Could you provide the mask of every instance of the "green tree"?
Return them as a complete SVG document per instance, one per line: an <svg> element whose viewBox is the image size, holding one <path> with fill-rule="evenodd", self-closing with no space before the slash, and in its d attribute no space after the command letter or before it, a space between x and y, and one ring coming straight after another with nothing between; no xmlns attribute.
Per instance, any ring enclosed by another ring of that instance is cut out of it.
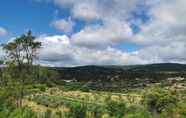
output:
<svg viewBox="0 0 186 118"><path fill-rule="evenodd" d="M37 60L37 50L41 47L41 43L35 40L35 37L33 36L31 31L26 32L28 33L21 35L23 36L18 37L12 41L4 45L3 44L3 49L4 49L7 55L7 65L9 69L9 74L6 75L11 75L11 82L14 78L16 81L16 85L18 85L18 94L19 98L17 106L18 105L20 108L22 105L22 100L24 96L25 92L25 84L30 81L33 77L33 63L36 58ZM6 76L5 78L7 78Z"/></svg>

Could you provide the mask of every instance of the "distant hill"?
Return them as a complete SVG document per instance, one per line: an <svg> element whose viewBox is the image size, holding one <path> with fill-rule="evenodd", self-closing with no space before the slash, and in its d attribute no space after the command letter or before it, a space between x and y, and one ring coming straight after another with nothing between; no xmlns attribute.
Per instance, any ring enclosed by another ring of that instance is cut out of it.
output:
<svg viewBox="0 0 186 118"><path fill-rule="evenodd" d="M93 66L95 65L89 66L70 67L68 68L69 67L62 68L64 67L58 68L51 68L54 69L60 73L60 79L74 79L80 81L88 81L93 80L91 81L102 80L117 80L123 79L125 80L139 78L151 78L155 80L164 78L168 77L177 76L186 76L186 64L166 63L163 63L159 64L152 64L142 65L122 66L114 66L116 65L108 66Z"/></svg>
<svg viewBox="0 0 186 118"><path fill-rule="evenodd" d="M118 68L123 68L124 70L135 71L142 71L157 72L163 72L161 71L168 72L175 72L182 71L186 71L186 64L169 63L161 63L159 64L154 64L140 65L124 66L118 66ZM117 67L116 65L115 67Z"/></svg>

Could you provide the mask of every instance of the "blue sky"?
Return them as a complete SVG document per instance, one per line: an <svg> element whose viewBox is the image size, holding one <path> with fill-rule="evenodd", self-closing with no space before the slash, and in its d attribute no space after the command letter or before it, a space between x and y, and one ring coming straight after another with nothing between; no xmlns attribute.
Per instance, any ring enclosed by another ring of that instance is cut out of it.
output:
<svg viewBox="0 0 186 118"><path fill-rule="evenodd" d="M182 4L186 3L181 0L167 2L167 0L148 0L150 1L142 0L133 0L129 1L117 0L101 0L103 1L95 0L3 0L0 5L0 43L6 43L10 38L18 36L31 29L38 38L43 44L44 49L41 49L39 56L40 58L39 63L55 66L58 65L63 66L67 66L103 64L135 64L171 62L185 63L185 56L181 56L184 51L185 53L185 31L183 30L186 26L185 19L182 15L186 10ZM51 61L55 56L57 61ZM94 60L99 57L101 58L97 61ZM170 50L173 54L168 54ZM171 40L172 43L168 44ZM175 36L172 36L173 32Z"/></svg>
<svg viewBox="0 0 186 118"><path fill-rule="evenodd" d="M56 30L54 29L56 28L52 28L50 24L53 20L60 18L61 19L68 19L68 18L70 15L69 10L66 8L63 9L58 7L51 3L52 4L46 3L42 4L42 3L34 1L35 0L16 0L12 1L8 0L4 0L0 5L0 18L1 20L0 25L4 27L8 30L11 31L10 34L12 36L16 36L21 34L25 32L26 30L31 29L37 34L35 35L44 34L63 34L63 32ZM79 31L84 25L86 23L80 20L76 20L77 24L76 28L75 26L75 31Z"/></svg>
<svg viewBox="0 0 186 118"><path fill-rule="evenodd" d="M44 5L39 4L35 4L33 1L27 0L14 0L10 2L9 0L3 0L0 5L0 18L1 20L0 25L4 27L8 30L10 31L10 36L15 36L19 35L23 33L28 29L32 29L36 34L43 33L55 33L55 30L51 28L49 24L54 17L54 13L56 9L53 5L43 4ZM45 12L42 12L43 11Z"/></svg>
<svg viewBox="0 0 186 118"><path fill-rule="evenodd" d="M44 3L31 0L17 0L11 1L11 5L9 0L5 0L7 1L2 1L2 4L0 4L0 20L1 18L0 26L4 27L11 32L5 37L1 37L2 40L0 40L3 43L10 39L9 38L18 36L30 29L37 35L48 34L46 35L59 34L61 35L65 33L63 31L59 31L54 28L50 25L53 20L62 19L68 19L68 17L70 17L69 9L67 8L60 8L52 3L48 3L48 2ZM139 19L143 21L143 23L147 22L148 18L144 11L145 11L145 7L141 6L139 6L136 10L138 11L131 11L132 16L128 19L128 23L129 22L134 19ZM87 24L97 24L102 22L100 21L92 21L88 23L87 23L80 19L75 19L76 24L74 28L74 32L78 32ZM130 43L126 44L122 44L118 45L118 48L123 49L121 50L133 51L138 48L138 46ZM131 29L132 28L133 32L139 32L139 28L136 24L132 23L130 25Z"/></svg>

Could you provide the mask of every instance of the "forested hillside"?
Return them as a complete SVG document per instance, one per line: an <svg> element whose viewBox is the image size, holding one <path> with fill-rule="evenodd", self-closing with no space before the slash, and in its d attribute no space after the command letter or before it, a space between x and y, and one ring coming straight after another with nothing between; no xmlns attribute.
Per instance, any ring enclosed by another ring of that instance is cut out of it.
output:
<svg viewBox="0 0 186 118"><path fill-rule="evenodd" d="M166 79L170 77L175 77L179 76L182 77L186 77L186 65L182 64L167 63L164 63L160 64L154 64L144 65L124 66L86 66L67 68L50 68L56 70L60 75L59 79L68 79L72 80L73 79L79 81L88 81L107 80L105 81L114 80L132 80L138 78L143 80L144 79L148 79L156 81L162 80Z"/></svg>

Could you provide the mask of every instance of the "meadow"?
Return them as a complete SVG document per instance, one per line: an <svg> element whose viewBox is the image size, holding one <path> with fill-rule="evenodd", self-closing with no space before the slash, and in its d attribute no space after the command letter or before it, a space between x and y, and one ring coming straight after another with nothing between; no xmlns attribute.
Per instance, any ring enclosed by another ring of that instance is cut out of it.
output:
<svg viewBox="0 0 186 118"><path fill-rule="evenodd" d="M35 113L37 117L42 118L42 117L47 118L168 118L166 117L175 118L186 118L186 89L182 88L177 88L173 85L179 86L180 82L177 82L171 85L167 86L160 84L153 84L149 86L142 89L138 89L138 91L132 90L129 92L117 92L89 90L88 91L76 90L66 90L64 86L47 87L47 85L43 84L38 84L33 87L30 87L30 94L24 97L24 106L31 109Z"/></svg>

